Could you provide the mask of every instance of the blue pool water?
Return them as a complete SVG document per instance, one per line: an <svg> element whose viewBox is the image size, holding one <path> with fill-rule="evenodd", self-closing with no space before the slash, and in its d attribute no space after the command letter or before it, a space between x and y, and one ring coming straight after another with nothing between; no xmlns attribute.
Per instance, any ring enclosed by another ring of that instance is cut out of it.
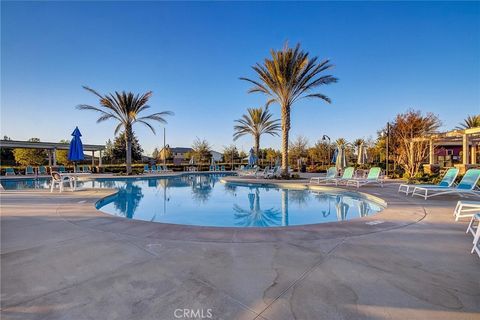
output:
<svg viewBox="0 0 480 320"><path fill-rule="evenodd" d="M367 200L360 194L348 191L325 193L302 190L289 190L267 185L255 185L225 184L219 181L222 175L208 174L192 174L178 177L158 178L146 178L133 180L125 179L98 179L90 181L79 182L80 187L117 188L119 193L101 200L96 205L102 212L130 219L177 224L226 227L269 227L301 225L349 220L374 214L384 209L380 204ZM5 189L33 188L49 188L49 179L26 181L1 181Z"/></svg>

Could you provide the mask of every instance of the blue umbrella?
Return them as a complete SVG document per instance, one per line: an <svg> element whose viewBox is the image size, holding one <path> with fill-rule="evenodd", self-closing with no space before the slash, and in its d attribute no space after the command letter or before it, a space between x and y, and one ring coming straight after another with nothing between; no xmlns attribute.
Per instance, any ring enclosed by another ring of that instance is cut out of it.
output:
<svg viewBox="0 0 480 320"><path fill-rule="evenodd" d="M251 148L249 152L248 163L250 165L254 165L256 161L256 157L255 157L253 148Z"/></svg>
<svg viewBox="0 0 480 320"><path fill-rule="evenodd" d="M70 146L68 155L68 159L71 161L77 161L84 160L83 145L80 137L82 136L77 126L71 135L73 136L73 137L70 143Z"/></svg>

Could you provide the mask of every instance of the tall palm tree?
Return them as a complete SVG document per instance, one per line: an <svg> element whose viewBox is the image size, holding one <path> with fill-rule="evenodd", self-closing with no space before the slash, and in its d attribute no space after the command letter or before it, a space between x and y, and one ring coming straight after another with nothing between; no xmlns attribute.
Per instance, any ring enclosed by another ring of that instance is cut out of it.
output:
<svg viewBox="0 0 480 320"><path fill-rule="evenodd" d="M478 115L469 116L463 121L465 122L458 124L460 125L455 128L460 130L467 129L476 127L480 127L480 114Z"/></svg>
<svg viewBox="0 0 480 320"><path fill-rule="evenodd" d="M267 102L267 106L275 102L279 104L281 108L282 140L282 167L283 175L288 176L288 147L290 124L290 114L291 108L296 101L303 98L318 98L323 100L328 103L332 103L329 97L319 92L311 92L317 87L337 82L338 79L331 75L320 75L325 71L333 67L328 59L317 63L318 57L309 58L309 53L302 51L298 43L295 48L289 48L287 43L284 48L278 51L271 49L271 59L266 58L262 64L258 63L252 67L259 77L259 80L253 80L243 77L239 79L253 83L253 87L247 92L252 93L257 92L265 94L269 99Z"/></svg>
<svg viewBox="0 0 480 320"><path fill-rule="evenodd" d="M131 92L126 93L125 91L102 95L89 87L83 86L84 89L96 95L99 99L99 107L83 104L77 106L77 109L84 110L91 110L99 112L102 115L97 119L97 123L112 119L118 120L118 124L115 130L115 135L119 132L121 128L124 128L126 137L126 160L127 174L131 174L132 152L133 124L138 123L145 124L155 135L155 128L148 122L151 120L166 124L165 116L170 115L174 112L166 111L154 113L147 116L139 116L140 113L151 107L147 103L152 94L151 90L143 94L135 94Z"/></svg>
<svg viewBox="0 0 480 320"><path fill-rule="evenodd" d="M249 134L253 136L254 140L254 147L257 157L259 157L260 141L261 135L265 134L269 134L273 136L278 136L278 132L280 129L280 119L271 120L273 115L269 112L268 107L263 108L261 107L258 108L247 108L248 114L244 114L241 119L235 120L236 124L237 123L234 127L235 132L233 136L234 141L244 135Z"/></svg>

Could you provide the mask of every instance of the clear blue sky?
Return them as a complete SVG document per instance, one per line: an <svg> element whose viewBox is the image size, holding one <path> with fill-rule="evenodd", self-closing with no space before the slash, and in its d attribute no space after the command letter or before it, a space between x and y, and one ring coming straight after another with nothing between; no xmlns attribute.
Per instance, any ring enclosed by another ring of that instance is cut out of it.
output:
<svg viewBox="0 0 480 320"><path fill-rule="evenodd" d="M75 106L81 103L96 104L94 96L82 89L81 85L88 85L103 93L116 90L153 91L152 110L170 110L176 112L167 125L167 143L173 146L190 146L195 137L206 138L218 151L232 142L233 120L239 118L248 107L263 105L265 98L259 95L246 94L249 84L239 80L240 76L255 77L250 65L264 59L272 48L280 48L286 39L293 44L298 42L313 55L331 59L336 66L333 73L340 81L322 89L334 102L328 105L319 100L302 101L293 107L291 138L304 134L313 143L325 133L333 139L343 137L349 140L361 137L368 138L398 113L413 108L436 113L443 121L445 129L451 129L469 114L480 113L480 2L396 3L392 2L244 3L83 2L1 2L1 134L16 139L39 138L44 141L67 139L76 125L82 130L84 143L103 143L113 136L114 122L95 123L97 115L92 112L75 110ZM154 147L162 145L162 128L155 137L139 124L135 129L146 152L151 153ZM263 146L280 147L280 138L264 137ZM237 141L238 146L248 150L252 143L250 136ZM275 104L271 109L279 117L279 108Z"/></svg>

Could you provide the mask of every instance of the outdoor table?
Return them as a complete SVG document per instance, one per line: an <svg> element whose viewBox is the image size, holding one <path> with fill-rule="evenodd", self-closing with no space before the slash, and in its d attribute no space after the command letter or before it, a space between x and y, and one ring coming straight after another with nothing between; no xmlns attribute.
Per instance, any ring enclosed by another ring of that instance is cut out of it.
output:
<svg viewBox="0 0 480 320"><path fill-rule="evenodd" d="M72 191L75 191L77 186L77 182L79 177L88 176L92 174L90 173L72 172L66 172L62 173L59 173L60 176L63 180L65 177L69 179L70 183L70 187ZM72 182L73 180L73 184L72 186Z"/></svg>

